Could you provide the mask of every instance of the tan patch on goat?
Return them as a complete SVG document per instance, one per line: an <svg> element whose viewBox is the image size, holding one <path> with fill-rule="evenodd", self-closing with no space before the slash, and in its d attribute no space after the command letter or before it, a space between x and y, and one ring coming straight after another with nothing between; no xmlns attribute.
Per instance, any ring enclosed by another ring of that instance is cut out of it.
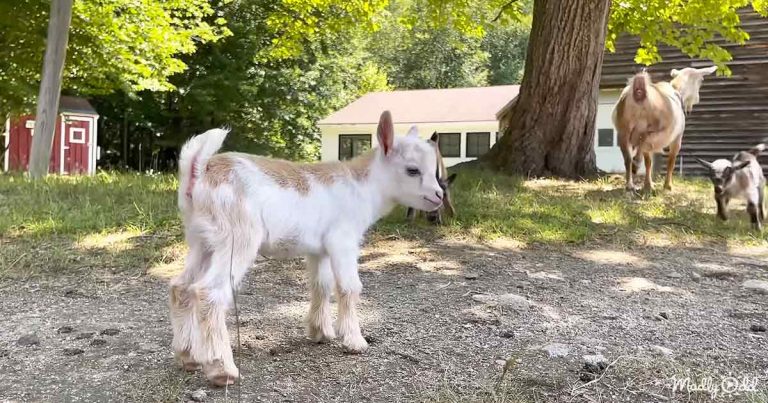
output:
<svg viewBox="0 0 768 403"><path fill-rule="evenodd" d="M204 174L202 175L205 182L212 187L216 187L230 180L233 170L234 162L230 155L224 154L218 154L210 158L207 163Z"/></svg>
<svg viewBox="0 0 768 403"><path fill-rule="evenodd" d="M340 162L296 163L288 161L250 155L242 155L254 164L265 174L277 183L280 187L293 189L302 194L308 194L310 189L310 178L324 185L329 185L341 178L349 178L359 181L364 180L368 176L374 153L369 152L349 161Z"/></svg>

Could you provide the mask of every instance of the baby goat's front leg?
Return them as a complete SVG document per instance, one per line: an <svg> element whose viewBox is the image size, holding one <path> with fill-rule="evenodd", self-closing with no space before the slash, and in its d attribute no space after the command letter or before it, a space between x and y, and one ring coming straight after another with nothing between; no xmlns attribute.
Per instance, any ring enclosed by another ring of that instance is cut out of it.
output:
<svg viewBox="0 0 768 403"><path fill-rule="evenodd" d="M336 327L337 333L341 337L343 346L351 352L361 352L367 349L368 345L361 332L357 315L356 308L362 289L362 284L359 277L357 260L359 255L359 247L356 242L356 237L345 234L336 234L336 236L330 237L327 249L330 255L332 269L335 277L338 302L338 317ZM353 237L354 241L350 242Z"/></svg>
<svg viewBox="0 0 768 403"><path fill-rule="evenodd" d="M727 211L727 207L729 203L729 197L722 195L717 195L715 198L717 206L717 217L724 221L728 221Z"/></svg>
<svg viewBox="0 0 768 403"><path fill-rule="evenodd" d="M758 231L762 231L762 221L760 215L760 210L759 205L761 197L760 198L759 190L756 188L749 192L748 191L747 202L748 200L747 209L748 213L749 213L753 229Z"/></svg>

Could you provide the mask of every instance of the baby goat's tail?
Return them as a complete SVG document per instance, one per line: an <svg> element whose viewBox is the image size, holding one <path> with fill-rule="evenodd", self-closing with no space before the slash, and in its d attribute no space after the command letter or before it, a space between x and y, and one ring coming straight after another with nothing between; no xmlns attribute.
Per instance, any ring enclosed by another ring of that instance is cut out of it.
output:
<svg viewBox="0 0 768 403"><path fill-rule="evenodd" d="M214 154L220 149L228 131L224 129L212 129L193 137L185 143L181 150L179 160L179 180L178 201L179 207L183 212L191 201L192 193L195 184L201 173L201 169Z"/></svg>

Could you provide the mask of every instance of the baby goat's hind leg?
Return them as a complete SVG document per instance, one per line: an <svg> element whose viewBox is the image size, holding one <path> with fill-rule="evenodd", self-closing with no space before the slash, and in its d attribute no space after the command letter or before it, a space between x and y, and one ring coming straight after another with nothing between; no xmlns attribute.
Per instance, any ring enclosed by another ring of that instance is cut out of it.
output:
<svg viewBox="0 0 768 403"><path fill-rule="evenodd" d="M329 256L308 256L306 260L310 280L309 285L311 296L310 310L307 316L307 332L309 337L315 342L323 342L335 338L331 315L331 309L330 300L334 285L334 276L331 267L331 261Z"/></svg>
<svg viewBox="0 0 768 403"><path fill-rule="evenodd" d="M210 382L218 386L232 384L239 376L239 371L235 364L226 325L226 317L233 300L233 293L257 256L260 238L254 236L253 231L249 232L244 229L222 237L216 242L211 242L214 251L207 271L202 279L193 284L191 288L196 296L197 310L199 321L200 342L191 351L192 358L203 364L203 371Z"/></svg>
<svg viewBox="0 0 768 403"><path fill-rule="evenodd" d="M169 294L170 318L173 330L173 340L172 344L175 356L185 371L193 371L200 368L200 364L191 358L190 351L197 338L197 328L198 318L196 317L193 297L188 287L199 278L204 270L210 263L210 254L198 239L187 237L190 248L185 261L185 270L171 281Z"/></svg>

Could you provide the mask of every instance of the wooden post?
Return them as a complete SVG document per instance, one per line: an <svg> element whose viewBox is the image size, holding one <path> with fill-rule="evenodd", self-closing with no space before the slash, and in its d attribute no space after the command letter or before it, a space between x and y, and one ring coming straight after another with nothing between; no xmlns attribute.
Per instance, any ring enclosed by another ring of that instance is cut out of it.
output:
<svg viewBox="0 0 768 403"><path fill-rule="evenodd" d="M32 142L29 171L32 178L40 178L47 175L49 166L59 104L62 78L72 11L73 0L52 0L46 44L46 50L43 64L42 77L37 103L34 134ZM60 158L64 158L63 154Z"/></svg>

